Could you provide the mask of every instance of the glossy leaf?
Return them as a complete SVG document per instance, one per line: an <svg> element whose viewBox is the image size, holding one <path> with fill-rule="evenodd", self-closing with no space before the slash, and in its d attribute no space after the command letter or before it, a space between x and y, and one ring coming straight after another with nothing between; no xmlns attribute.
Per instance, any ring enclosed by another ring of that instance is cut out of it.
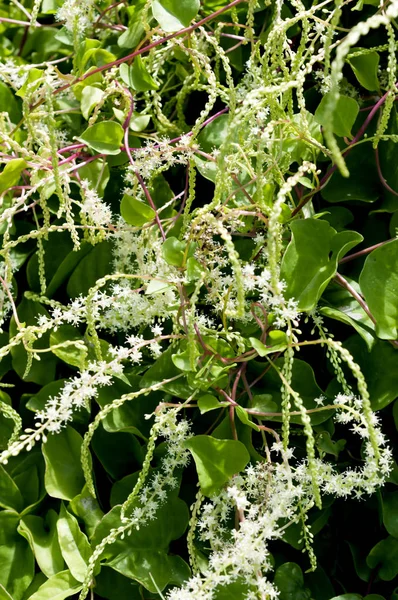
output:
<svg viewBox="0 0 398 600"><path fill-rule="evenodd" d="M287 346L288 342L286 335L284 332L277 330L273 331L270 331L267 336L267 342L268 343L264 344L256 338L248 338L254 349L255 349L259 356L263 357L274 352L279 352L285 350Z"/></svg>
<svg viewBox="0 0 398 600"><path fill-rule="evenodd" d="M96 583L95 590L101 598L106 598L109 600L119 600L122 598L127 598L130 600L142 600L142 596L140 592L140 588L137 582L119 573L110 567L103 566L100 573L96 576Z"/></svg>
<svg viewBox="0 0 398 600"><path fill-rule="evenodd" d="M46 466L45 475L45 486L48 494L53 497L68 500L72 500L76 495L80 493L84 485L84 478L80 460L82 438L78 432L68 425L67 427L55 435L49 435L42 447L43 454Z"/></svg>
<svg viewBox="0 0 398 600"><path fill-rule="evenodd" d="M122 199L120 207L121 217L129 224L138 227L150 222L154 219L156 213L150 206L139 200L129 195L125 194Z"/></svg>
<svg viewBox="0 0 398 600"><path fill-rule="evenodd" d="M181 581L181 570L186 578L189 574L189 568L180 557L168 555L168 547L171 541L180 538L187 526L189 517L188 509L185 503L178 498L172 497L156 512L156 519L142 525L138 530L134 529L130 535L108 547L103 554L106 564L125 576L139 582L152 593L157 591L154 581L161 592L167 584ZM118 522L120 515L120 506L117 506L108 513L97 527L93 540L93 545L98 544Z"/></svg>
<svg viewBox="0 0 398 600"><path fill-rule="evenodd" d="M28 543L17 531L19 519L18 515L14 511L5 510L0 512L0 583L12 597L15 600L22 600L25 591L28 587L34 576L34 558Z"/></svg>
<svg viewBox="0 0 398 600"><path fill-rule="evenodd" d="M367 52L361 55L355 56L355 53L351 51L347 58L348 61L359 83L366 89L370 91L375 91L379 89L380 85L378 79L378 70L380 58L378 52ZM358 52L360 48L356 48L355 51Z"/></svg>
<svg viewBox="0 0 398 600"><path fill-rule="evenodd" d="M93 533L95 528L101 520L104 514L100 507L98 502L91 494L85 485L82 492L75 497L69 504L69 508L78 518L84 522L85 530L90 538Z"/></svg>
<svg viewBox="0 0 398 600"><path fill-rule="evenodd" d="M13 159L7 163L3 170L0 174L0 194L6 191L11 187L17 184L20 178L20 175L27 165L24 159Z"/></svg>
<svg viewBox="0 0 398 600"><path fill-rule="evenodd" d="M69 570L65 570L54 575L41 585L37 591L31 596L29 600L63 600L78 593L81 589L81 584L73 578Z"/></svg>
<svg viewBox="0 0 398 600"><path fill-rule="evenodd" d="M373 203L383 194L377 169L375 160L374 153L370 152L364 152L361 145L352 149L345 159L350 175L348 178L343 177L338 170L334 172L321 192L322 196L329 203L350 202L357 200L368 203Z"/></svg>
<svg viewBox="0 0 398 600"><path fill-rule="evenodd" d="M309 410L317 408L316 399L325 395L316 382L312 367L304 361L298 359L294 359L292 369L292 379L291 383L292 387L300 396L306 409ZM281 386L279 375L274 369L269 369L262 379L260 388L254 388L252 391L255 403L253 407L257 409L261 412L281 412L282 407ZM315 412L310 415L312 424L317 426L327 420L334 412L326 409L325 411ZM264 363L259 363L252 366L254 375L260 372L264 369ZM293 415L290 419L292 423L297 423L301 424L301 417L297 415ZM283 359L277 359L274 364L281 369L283 363ZM281 415L272 417L272 420L281 421ZM268 390L266 395L261 394L263 389ZM274 410L260 410L263 408L272 408Z"/></svg>
<svg viewBox="0 0 398 600"><path fill-rule="evenodd" d="M67 287L67 291L70 297L73 298L81 294L86 295L89 289L94 286L97 280L110 272L112 258L111 249L111 243L104 241L95 246L80 261L70 277Z"/></svg>
<svg viewBox="0 0 398 600"><path fill-rule="evenodd" d="M359 110L359 106L356 100L348 96L340 95L332 118L333 128L333 133L338 136L352 138L352 133L351 132L357 117ZM317 122L323 126L327 123L330 117L326 110L328 105L328 93L322 99L314 115Z"/></svg>
<svg viewBox="0 0 398 600"><path fill-rule="evenodd" d="M96 123L85 130L78 139L92 149L102 154L111 155L119 154L121 150L120 147L122 143L124 131L121 125L113 121L103 121Z"/></svg>
<svg viewBox="0 0 398 600"><path fill-rule="evenodd" d="M144 34L145 30L142 23L140 21L136 21L131 24L119 37L117 42L119 47L128 49L135 48Z"/></svg>
<svg viewBox="0 0 398 600"><path fill-rule="evenodd" d="M68 364L80 368L84 368L85 362L88 354L88 350L83 338L80 334L78 329L70 325L62 325L50 334L50 343L51 351L59 358Z"/></svg>
<svg viewBox="0 0 398 600"><path fill-rule="evenodd" d="M371 550L367 558L367 564L372 569L378 569L377 572L380 578L385 581L391 581L398 576L398 539L390 535L389 537L377 543Z"/></svg>
<svg viewBox="0 0 398 600"><path fill-rule="evenodd" d="M184 259L184 255L186 250L186 243L179 241L176 237L171 237L166 240L162 246L162 251L165 261L169 264L177 267L181 267L183 263Z"/></svg>
<svg viewBox="0 0 398 600"><path fill-rule="evenodd" d="M148 71L143 60L139 54L134 60L133 64L130 66L124 63L120 67L120 75L126 85L138 92L144 92L157 89L158 85Z"/></svg>
<svg viewBox="0 0 398 600"><path fill-rule="evenodd" d="M57 526L58 515L51 509L47 512L45 521L41 516L28 515L23 518L18 527L18 531L29 543L41 571L49 578L64 569L64 561L61 552L58 539Z"/></svg>
<svg viewBox="0 0 398 600"><path fill-rule="evenodd" d="M291 562L287 562L276 569L274 582L279 591L279 596L277 597L281 600L310 600L311 594L309 590L305 588L303 574L301 568L296 564Z"/></svg>
<svg viewBox="0 0 398 600"><path fill-rule="evenodd" d="M398 491L387 493L383 498L383 522L386 529L388 533L398 539Z"/></svg>
<svg viewBox="0 0 398 600"><path fill-rule="evenodd" d="M22 510L23 503L23 499L20 491L18 487L11 477L7 472L1 464L0 467L0 506L4 508L12 509L18 512Z"/></svg>
<svg viewBox="0 0 398 600"><path fill-rule="evenodd" d="M186 442L186 446L192 453L195 463L202 493L207 496L211 496L215 493L236 474L243 470L249 461L249 455L245 447L241 442L233 440L221 440L205 435L198 435Z"/></svg>
<svg viewBox="0 0 398 600"><path fill-rule="evenodd" d="M214 396L210 394L206 394L198 398L197 403L200 410L201 414L205 414L207 412L217 409L222 408L228 405L228 402L221 402Z"/></svg>
<svg viewBox="0 0 398 600"><path fill-rule="evenodd" d="M86 576L88 561L92 553L91 548L86 536L80 529L77 519L70 513L66 509L62 502L57 525L59 544L61 550L62 556L66 563L73 577L78 581L83 582Z"/></svg>
<svg viewBox="0 0 398 600"><path fill-rule="evenodd" d="M398 335L398 305L396 300L398 293L398 240L394 240L373 251L366 259L360 278L360 287L371 312L376 320L376 331L378 336L383 339L397 339Z"/></svg>
<svg viewBox="0 0 398 600"><path fill-rule="evenodd" d="M281 268L281 276L287 283L285 298L294 298L298 303L300 310L308 311L314 308L327 285L337 271L338 260L363 239L361 235L354 231L345 231L338 233L325 221L314 219L307 219L300 221L294 221L291 225L292 239L283 257ZM300 277L296 277L296 273L300 273ZM307 241L311 239L311 245Z"/></svg>
<svg viewBox="0 0 398 600"><path fill-rule="evenodd" d="M82 91L81 102L81 109L83 117L88 121L90 114L95 107L101 100L103 96L103 91L96 87L87 85L89 86L84 87Z"/></svg>
<svg viewBox="0 0 398 600"><path fill-rule="evenodd" d="M198 140L202 149L207 153L213 152L214 148L219 148L225 141L227 137L229 119L228 115L221 115L204 127L198 137Z"/></svg>
<svg viewBox="0 0 398 600"><path fill-rule="evenodd" d="M355 360L359 365L366 379L373 410L380 410L396 399L398 382L398 353L389 343L378 340L369 352L364 343L358 336L353 336L344 344L352 354Z"/></svg>
<svg viewBox="0 0 398 600"><path fill-rule="evenodd" d="M152 10L154 17L165 32L170 32L177 31L188 26L198 13L200 6L199 0L154 0L152 4Z"/></svg>
<svg viewBox="0 0 398 600"><path fill-rule="evenodd" d="M53 380L55 373L56 357L48 353L41 356L40 360L34 360L28 373L26 372L27 362L27 353L22 344L20 344L11 349L12 361L13 368L21 379L25 381L32 382L42 385L46 384ZM37 318L41 315L48 315L48 313L39 303L30 301L24 298L17 308L19 318L21 322L25 322L28 325L37 325ZM49 342L49 334L46 333L34 343L33 348L48 348ZM10 335L14 336L17 330L13 317L10 324Z"/></svg>

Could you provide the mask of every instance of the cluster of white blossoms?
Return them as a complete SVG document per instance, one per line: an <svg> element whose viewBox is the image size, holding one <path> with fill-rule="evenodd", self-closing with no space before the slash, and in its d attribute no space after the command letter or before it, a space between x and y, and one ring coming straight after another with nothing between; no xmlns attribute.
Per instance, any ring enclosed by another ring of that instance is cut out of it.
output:
<svg viewBox="0 0 398 600"><path fill-rule="evenodd" d="M229 487L218 495L210 499L203 505L200 517L197 523L198 538L212 549L207 566L185 583L181 589L174 588L168 595L168 600L211 600L216 597L217 588L235 583L242 583L242 598L249 600L267 597L271 600L278 598L278 591L266 575L272 571L272 563L269 548L269 542L282 537L286 526L298 520L297 507L299 502L306 504L306 492L303 486L294 485L291 469L284 463L260 463L248 466L244 473L234 477ZM239 526L231 530L229 520L235 509L239 511Z"/></svg>
<svg viewBox="0 0 398 600"><path fill-rule="evenodd" d="M179 589L175 588L167 594L168 600L213 600L219 587L237 583L243 584L242 598L249 600L265 598L276 599L279 593L267 576L272 570L269 548L271 540L281 539L289 525L302 520L314 504L313 487L313 473L306 460L294 464L292 451L284 452L282 443L275 443L270 450L281 454L283 462L259 462L246 468L245 472L234 477L227 488L203 503L200 516L195 523L196 536L210 551L207 566L201 568ZM383 482L391 470L392 454L381 431L376 427L380 456L376 459L374 449L365 436L363 451L364 460L362 468L338 471L331 462L315 459L317 484L323 493L341 497L353 496L359 498L365 494L372 494ZM345 397L341 394L336 397L336 407L349 414L352 421L364 420L357 411L360 407L360 399L352 397ZM239 525L231 530L231 518L235 510L239 516ZM308 535L311 539L311 531L303 522ZM356 410L350 410L353 404ZM367 425L363 422L364 431ZM336 421L340 413L338 409Z"/></svg>
<svg viewBox="0 0 398 600"><path fill-rule="evenodd" d="M192 156L192 148L183 144L189 141L189 137L185 137L173 146L168 138L163 138L158 142L147 140L144 147L135 149L133 155L133 164L127 168L125 179L128 184L134 184L136 179L136 174L139 173L144 179L148 179L155 174L156 171L164 171L176 165L186 165Z"/></svg>
<svg viewBox="0 0 398 600"><path fill-rule="evenodd" d="M58 10L56 14L57 21L63 21L66 29L72 33L77 32L79 36L83 36L86 30L92 25L93 21L94 0L64 0L63 4Z"/></svg>
<svg viewBox="0 0 398 600"><path fill-rule="evenodd" d="M189 422L184 419L177 420L178 411L174 410L160 412L156 417L156 435L165 438L167 445L167 452L160 462L159 470L149 477L148 481L141 489L137 497L139 505L134 508L130 518L134 523L136 528L147 522L156 518L156 510L167 500L169 489L176 489L180 483L176 475L176 471L187 466L190 460L190 453L185 444L192 436ZM128 521L128 517L124 518Z"/></svg>
<svg viewBox="0 0 398 600"><path fill-rule="evenodd" d="M152 427L147 447L147 454L136 484L133 490L121 508L121 525L113 529L96 547L88 562L88 568L79 600L84 600L89 592L92 577L97 563L106 547L118 539L122 539L152 520L156 519L158 509L168 500L170 491L179 486L179 479L176 475L176 471L187 466L190 460L190 454L185 444L192 436L189 422L179 417L179 409L159 410L155 413L155 422ZM167 445L167 451L161 460L160 465L154 472L150 474L150 465L155 447L155 441L159 438L164 438Z"/></svg>
<svg viewBox="0 0 398 600"><path fill-rule="evenodd" d="M83 201L81 205L81 211L87 218L90 225L100 227L109 225L112 221L112 212L110 208L98 195L95 189L92 188L87 180L83 179L81 182Z"/></svg>

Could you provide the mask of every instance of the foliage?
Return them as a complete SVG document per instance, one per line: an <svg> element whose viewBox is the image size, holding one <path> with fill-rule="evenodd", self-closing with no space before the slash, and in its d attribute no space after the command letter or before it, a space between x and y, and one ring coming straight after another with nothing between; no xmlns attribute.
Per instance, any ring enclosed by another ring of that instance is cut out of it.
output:
<svg viewBox="0 0 398 600"><path fill-rule="evenodd" d="M398 468L393 455L398 422L397 377L398 214L396 68L398 1L233 0L121 0L0 0L0 308L0 600L42 600L74 598L201 600L395 600L398 557Z"/></svg>

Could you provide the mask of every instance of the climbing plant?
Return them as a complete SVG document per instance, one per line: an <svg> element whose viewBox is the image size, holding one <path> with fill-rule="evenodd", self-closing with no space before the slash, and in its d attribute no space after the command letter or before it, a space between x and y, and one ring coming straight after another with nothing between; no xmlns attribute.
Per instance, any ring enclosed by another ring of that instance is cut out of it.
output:
<svg viewBox="0 0 398 600"><path fill-rule="evenodd" d="M398 418L398 289L397 52L398 1L220 0L1 0L0 5L0 307L0 600L126 599L211 600L398 600L393 581L398 571L398 471L394 456Z"/></svg>

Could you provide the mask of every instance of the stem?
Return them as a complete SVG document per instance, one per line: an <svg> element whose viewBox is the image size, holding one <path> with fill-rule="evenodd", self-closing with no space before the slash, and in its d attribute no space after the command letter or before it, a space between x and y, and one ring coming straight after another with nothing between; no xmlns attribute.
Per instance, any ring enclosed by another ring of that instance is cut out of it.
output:
<svg viewBox="0 0 398 600"><path fill-rule="evenodd" d="M348 291L357 301L363 309L374 324L376 324L376 320L370 311L366 303L360 294L357 293L355 289L351 286L347 280L338 273L337 273L334 279L336 283Z"/></svg>
<svg viewBox="0 0 398 600"><path fill-rule="evenodd" d="M179 31L168 35L126 56L101 66L77 78L72 82L66 84L54 90L54 95L61 93L70 87L97 73L102 72L129 61L140 55L150 51L154 48L182 35L188 34L237 5L248 0L233 0L232 2L194 24ZM32 111L43 102L42 100L32 106Z"/></svg>

